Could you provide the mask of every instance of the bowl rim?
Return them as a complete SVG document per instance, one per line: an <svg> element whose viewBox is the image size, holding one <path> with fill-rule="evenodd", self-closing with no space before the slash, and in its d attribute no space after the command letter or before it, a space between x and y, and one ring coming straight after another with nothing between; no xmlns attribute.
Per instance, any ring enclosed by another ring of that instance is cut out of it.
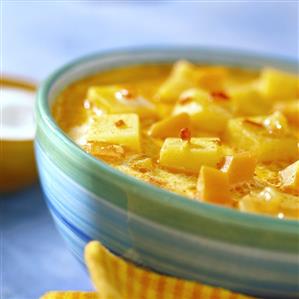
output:
<svg viewBox="0 0 299 299"><path fill-rule="evenodd" d="M281 231L288 233L293 232L299 235L299 221L290 219L280 219L270 216L260 214L244 213L235 209L213 204L192 200L186 200L186 197L151 184L124 173L97 159L83 150L61 129L53 118L48 100L49 93L52 87L64 73L79 65L93 60L97 60L111 56L125 54L133 55L139 53L169 51L198 51L216 54L236 55L244 59L259 59L268 62L278 62L284 65L292 66L296 65L297 61L285 56L270 55L263 53L234 49L214 47L188 46L179 46L172 45L168 46L157 46L135 47L122 48L96 52L73 60L63 65L47 77L39 87L37 95L35 113L41 117L37 118L42 121L50 131L57 135L62 142L71 149L74 156L78 158L85 159L92 165L107 175L113 176L116 180L120 180L120 182L134 186L136 190L143 192L147 190L157 196L151 196L150 199L154 205L157 200L161 204L161 200L166 206L173 206L187 213L196 213L196 210L206 211L210 214L212 213L215 218L222 217L240 225L260 229L262 224L262 229L267 229ZM69 84L74 84L75 80ZM167 199L171 196L171 201ZM125 64L120 66L122 68Z"/></svg>

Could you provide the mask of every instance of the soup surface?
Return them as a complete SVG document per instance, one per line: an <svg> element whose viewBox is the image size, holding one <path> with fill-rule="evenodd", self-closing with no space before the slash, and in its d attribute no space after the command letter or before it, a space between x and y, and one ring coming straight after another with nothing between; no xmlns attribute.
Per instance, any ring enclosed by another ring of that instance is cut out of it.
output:
<svg viewBox="0 0 299 299"><path fill-rule="evenodd" d="M190 199L228 206L246 212L267 214L275 217L299 219L299 162L298 158L299 120L299 83L298 76L270 68L265 68L260 71L252 71L216 65L195 65L186 61L179 61L172 65L137 65L101 73L76 82L65 89L57 99L53 107L53 115L60 127L83 149L95 157L104 161L120 171L157 186L182 195Z"/></svg>

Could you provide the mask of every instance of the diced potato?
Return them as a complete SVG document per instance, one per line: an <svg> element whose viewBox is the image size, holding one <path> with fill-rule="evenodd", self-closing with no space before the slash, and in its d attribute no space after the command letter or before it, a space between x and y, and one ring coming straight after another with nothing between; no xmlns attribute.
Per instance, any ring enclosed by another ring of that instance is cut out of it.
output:
<svg viewBox="0 0 299 299"><path fill-rule="evenodd" d="M180 138L167 138L164 142L160 152L160 156L159 161L161 165L174 169L190 172L197 173L202 165L206 165L210 166L215 167L222 157L223 157L219 138L191 138L190 141L183 140Z"/></svg>
<svg viewBox="0 0 299 299"><path fill-rule="evenodd" d="M181 113L181 114L174 115L153 124L149 131L149 135L153 137L163 138L170 137L178 137L181 129L186 128L190 126L190 119L189 115L185 113Z"/></svg>
<svg viewBox="0 0 299 299"><path fill-rule="evenodd" d="M272 214L273 215L278 214L281 200L278 191L270 187L268 187L259 193L254 192L243 197L239 202L239 207L241 211L246 212L247 212Z"/></svg>
<svg viewBox="0 0 299 299"><path fill-rule="evenodd" d="M190 89L183 93L180 99L175 106L173 113L174 115L182 113L186 113L190 115L192 125L198 129L214 133L220 133L225 130L227 122L231 115L227 110L213 102L209 93L199 89Z"/></svg>
<svg viewBox="0 0 299 299"><path fill-rule="evenodd" d="M229 182L227 174L217 169L207 166L202 166L200 170L200 174L198 179L197 188L198 194L198 198L203 201L212 203L221 204L231 204L232 200L229 188Z"/></svg>
<svg viewBox="0 0 299 299"><path fill-rule="evenodd" d="M258 161L269 162L277 160L288 160L293 161L297 159L298 157L297 141L295 137L289 134L283 135L270 134L263 124L266 117L256 117L254 118L236 118L229 120L227 127L226 138L231 145L245 151L249 151L255 155Z"/></svg>
<svg viewBox="0 0 299 299"><path fill-rule="evenodd" d="M233 155L227 156L226 155L225 160L223 165L221 169L224 173L227 173L228 179L230 184L234 184L250 180L253 178L254 170L255 172L256 161L255 156L248 152L243 152L241 153L237 153Z"/></svg>
<svg viewBox="0 0 299 299"><path fill-rule="evenodd" d="M299 160L298 160L281 171L280 170L280 175L282 186L283 188L293 190L299 192Z"/></svg>
<svg viewBox="0 0 299 299"><path fill-rule="evenodd" d="M290 123L299 126L299 100L291 100L293 101L281 102L277 102L275 106L274 107L274 111L279 111L283 113Z"/></svg>
<svg viewBox="0 0 299 299"><path fill-rule="evenodd" d="M234 115L246 116L263 115L269 111L269 105L263 98L258 90L254 84L248 84L246 85L240 86L232 88L229 92L231 99L231 104Z"/></svg>
<svg viewBox="0 0 299 299"><path fill-rule="evenodd" d="M283 114L281 112L277 111L272 114L264 119L263 124L267 131L271 134L273 134L277 136L281 136L286 135L290 132L287 120Z"/></svg>
<svg viewBox="0 0 299 299"><path fill-rule="evenodd" d="M260 86L261 92L265 98L271 101L284 100L288 100L296 98L298 91L298 78L296 75L289 73L270 68L266 68L261 72L260 82Z"/></svg>
<svg viewBox="0 0 299 299"><path fill-rule="evenodd" d="M198 70L196 66L186 61L182 60L183 61L179 61L174 65L171 73L167 79L160 87L157 92L156 97L159 101L166 102L175 102L183 91L190 88L198 86Z"/></svg>
<svg viewBox="0 0 299 299"><path fill-rule="evenodd" d="M274 188L270 187L266 187L260 193L253 192L243 197L239 202L239 209L244 212L248 212L266 214L282 218L288 217L289 218L299 218L299 201L298 197L288 194L283 193Z"/></svg>
<svg viewBox="0 0 299 299"><path fill-rule="evenodd" d="M87 141L90 142L102 142L110 144L119 144L124 146L132 150L137 151L141 151L140 138L140 131L139 118L137 114L113 114L109 115L105 115L99 116L94 117L88 132Z"/></svg>
<svg viewBox="0 0 299 299"><path fill-rule="evenodd" d="M299 200L298 196L296 196L289 194L283 194L286 196L284 196L280 206L281 211L278 215L279 218L279 216L281 217L283 216L288 218L299 219Z"/></svg>
<svg viewBox="0 0 299 299"><path fill-rule="evenodd" d="M228 76L228 71L225 67L219 66L199 66L194 65L189 62L183 60L176 63L173 68L171 73L167 80L161 86L157 94L157 98L162 101L168 102L172 102L178 99L179 95L185 90L194 87L199 87L208 91L218 91L223 89L225 80Z"/></svg>
<svg viewBox="0 0 299 299"><path fill-rule="evenodd" d="M155 109L155 105L141 96L131 91L121 87L112 85L113 86L93 86L88 89L87 96L88 101L94 106L99 109L111 114L118 113L138 113L140 117L152 117L156 115Z"/></svg>
<svg viewBox="0 0 299 299"><path fill-rule="evenodd" d="M223 90L225 87L225 82L228 77L229 73L228 69L222 66L202 66L198 68L199 76L199 87L209 91L216 91Z"/></svg>

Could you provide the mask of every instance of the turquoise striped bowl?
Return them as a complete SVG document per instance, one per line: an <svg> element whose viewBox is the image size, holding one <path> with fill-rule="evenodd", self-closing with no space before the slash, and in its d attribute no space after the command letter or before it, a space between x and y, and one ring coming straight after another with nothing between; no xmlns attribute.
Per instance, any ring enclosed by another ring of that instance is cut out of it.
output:
<svg viewBox="0 0 299 299"><path fill-rule="evenodd" d="M74 255L83 263L83 248L88 241L94 239L100 240L105 246L118 255L124 256L133 262L159 272L261 297L278 298L299 298L299 292L299 225L297 221L282 220L256 215L246 214L230 209L189 200L178 195L158 188L121 173L89 155L79 148L57 125L51 115L51 106L57 95L68 85L84 77L105 70L127 65L156 62L171 62L183 58L202 63L216 63L253 68L269 65L296 72L297 62L284 59L232 51L197 48L174 48L130 50L98 54L78 60L61 68L46 80L39 90L36 109L37 131L35 146L38 166L41 182L49 208L59 230Z"/></svg>

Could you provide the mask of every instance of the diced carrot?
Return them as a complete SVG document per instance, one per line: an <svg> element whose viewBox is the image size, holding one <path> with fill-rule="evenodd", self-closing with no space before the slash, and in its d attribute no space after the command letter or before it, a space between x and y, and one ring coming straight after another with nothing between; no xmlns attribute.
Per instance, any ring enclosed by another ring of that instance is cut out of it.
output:
<svg viewBox="0 0 299 299"><path fill-rule="evenodd" d="M223 165L221 169L224 173L227 173L228 177L229 183L232 184L238 183L250 180L253 176L255 169L256 165L256 161L255 156L248 152L241 152L243 153L238 153L234 155L228 156L225 157L225 160Z"/></svg>
<svg viewBox="0 0 299 299"><path fill-rule="evenodd" d="M219 204L231 204L232 200L229 189L229 183L227 174L215 168L207 166L202 166L200 171L200 175L199 175L197 187L199 199L203 201L208 202Z"/></svg>

